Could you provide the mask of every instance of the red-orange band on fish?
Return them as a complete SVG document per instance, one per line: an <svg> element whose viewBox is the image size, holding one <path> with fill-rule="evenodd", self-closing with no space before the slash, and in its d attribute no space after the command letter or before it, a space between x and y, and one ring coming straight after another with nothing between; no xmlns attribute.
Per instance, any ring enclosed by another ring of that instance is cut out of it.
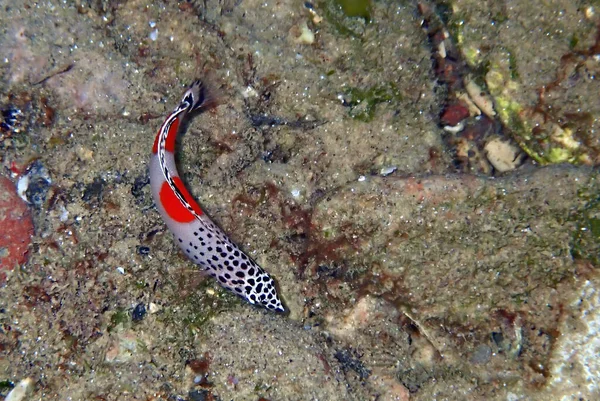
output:
<svg viewBox="0 0 600 401"><path fill-rule="evenodd" d="M174 152L177 134L179 129L180 121L179 117L176 117L172 122L170 126L166 137L165 144L165 150L167 151ZM156 135L152 150L153 153L156 154L158 153L158 146L160 135L162 131L163 127L161 127Z"/></svg>
<svg viewBox="0 0 600 401"><path fill-rule="evenodd" d="M171 124L168 131L165 142L165 150L170 152L174 152L175 151L175 147L176 139L179 128L180 122L180 118L176 117Z"/></svg>
<svg viewBox="0 0 600 401"><path fill-rule="evenodd" d="M162 205L169 217L177 222L185 223L193 221L195 217L179 199L166 181L162 183L160 191L160 201ZM202 211L200 207L187 190L179 177L173 177L173 182L186 201L196 213L196 214L201 215Z"/></svg>

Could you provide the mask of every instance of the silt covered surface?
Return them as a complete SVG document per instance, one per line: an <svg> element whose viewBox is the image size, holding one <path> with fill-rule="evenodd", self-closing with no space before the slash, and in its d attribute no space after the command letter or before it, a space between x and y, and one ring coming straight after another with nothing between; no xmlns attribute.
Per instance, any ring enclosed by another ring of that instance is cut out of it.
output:
<svg viewBox="0 0 600 401"><path fill-rule="evenodd" d="M444 91L432 73L431 54L415 2L367 2L369 13L350 17L338 3L262 2L127 2L3 4L1 45L6 59L0 70L3 109L19 109L16 125L3 133L1 159L4 175L36 164L35 197L28 197L35 229L27 263L9 274L0 291L0 369L1 395L25 377L33 378L32 399L365 399L459 399L552 398L559 379L565 392L592 399L597 392L597 373L586 353L597 338L593 310L598 303L598 170L560 166L545 169L531 163L519 171L497 178L455 175L437 123ZM252 307L220 289L181 255L152 205L146 167L156 130L192 79L205 78L215 89L221 105L193 119L180 143L179 168L190 190L219 225L276 279L290 314L276 315Z"/></svg>

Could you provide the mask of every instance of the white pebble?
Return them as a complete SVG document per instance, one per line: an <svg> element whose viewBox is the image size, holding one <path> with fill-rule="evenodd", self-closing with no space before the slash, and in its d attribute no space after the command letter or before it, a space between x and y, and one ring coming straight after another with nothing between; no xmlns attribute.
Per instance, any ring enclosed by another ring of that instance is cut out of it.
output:
<svg viewBox="0 0 600 401"><path fill-rule="evenodd" d="M5 399L5 401L21 401L25 399L33 389L34 381L30 378L25 378L18 383L8 394Z"/></svg>
<svg viewBox="0 0 600 401"><path fill-rule="evenodd" d="M258 93L253 87L249 86L242 91L242 95L244 98L257 97L258 95Z"/></svg>
<svg viewBox="0 0 600 401"><path fill-rule="evenodd" d="M386 176L391 174L398 169L397 168L396 166L391 166L389 167L385 167L380 170L380 174L383 176Z"/></svg>
<svg viewBox="0 0 600 401"><path fill-rule="evenodd" d="M152 314L159 312L161 310L161 306L155 303L151 302L149 304L149 313Z"/></svg>
<svg viewBox="0 0 600 401"><path fill-rule="evenodd" d="M62 205L59 206L60 211L60 215L59 217L60 221L64 223L65 222L68 220L69 213L67 209Z"/></svg>
<svg viewBox="0 0 600 401"><path fill-rule="evenodd" d="M500 172L504 172L513 170L521 164L523 159L523 155L521 155L520 148L513 143L508 141L504 141L496 137L487 143L484 148L487 158L494 168Z"/></svg>
<svg viewBox="0 0 600 401"><path fill-rule="evenodd" d="M28 203L30 203L29 202L26 196L26 192L28 188L30 178L28 174L25 174L18 180L17 185L17 190L18 194L22 199Z"/></svg>

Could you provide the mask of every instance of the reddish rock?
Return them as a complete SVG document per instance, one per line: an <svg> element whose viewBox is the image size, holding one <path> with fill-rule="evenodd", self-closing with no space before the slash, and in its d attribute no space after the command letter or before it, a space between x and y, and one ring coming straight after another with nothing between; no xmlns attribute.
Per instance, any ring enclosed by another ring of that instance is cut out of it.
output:
<svg viewBox="0 0 600 401"><path fill-rule="evenodd" d="M470 114L468 108L464 104L460 103L456 103L447 106L440 118L442 125L454 126L463 120L467 118Z"/></svg>
<svg viewBox="0 0 600 401"><path fill-rule="evenodd" d="M27 260L27 253L33 232L33 222L27 206L23 200L18 195L14 184L8 178L0 176L0 285L4 284L6 280L6 275L5 270L11 270L23 263Z"/></svg>

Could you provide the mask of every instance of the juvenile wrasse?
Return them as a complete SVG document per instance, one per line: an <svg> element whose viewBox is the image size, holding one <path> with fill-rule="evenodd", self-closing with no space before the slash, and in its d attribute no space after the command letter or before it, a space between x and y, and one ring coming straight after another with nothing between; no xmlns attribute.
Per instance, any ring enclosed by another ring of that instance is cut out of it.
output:
<svg viewBox="0 0 600 401"><path fill-rule="evenodd" d="M285 312L272 278L246 254L235 245L221 229L206 216L199 205L192 197L183 183L176 168L174 155L176 139L182 121L193 112L201 110L210 100L210 96L202 82L198 80L193 83L185 93L180 103L161 125L154 142L150 164L150 177L151 189L155 204L166 225L174 235L177 243L189 259L206 270L217 279L220 285L245 299L253 305L259 305L273 311Z"/></svg>

